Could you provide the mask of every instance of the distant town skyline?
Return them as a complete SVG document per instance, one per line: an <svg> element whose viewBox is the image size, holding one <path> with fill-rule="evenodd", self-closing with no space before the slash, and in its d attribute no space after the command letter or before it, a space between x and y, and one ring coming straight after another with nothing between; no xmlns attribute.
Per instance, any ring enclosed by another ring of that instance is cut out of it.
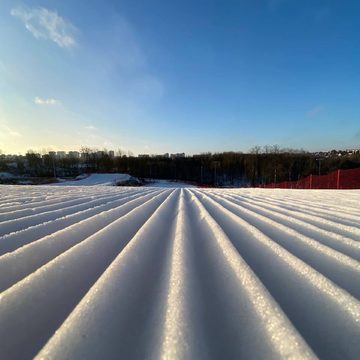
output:
<svg viewBox="0 0 360 360"><path fill-rule="evenodd" d="M99 156L108 155L113 158L118 157L127 156L143 158L168 158L172 159L196 156L209 154L211 152L201 152L192 154L183 152L179 153L143 153L135 154L130 151L127 152L120 149L116 150L108 149L104 149L100 150L96 148L92 148L88 147L80 150L70 150L66 151L62 150L55 150L43 149L39 151L32 149L23 154L18 152L16 153L6 153L0 150L0 157L6 158L10 158L18 156L23 157L27 154L35 154L42 157L47 156L53 157L58 159L67 158L71 158L78 159L86 157L87 154L96 154ZM338 149L333 149L314 151L309 151L305 149L300 149L282 148L277 145L271 146L256 146L244 152L239 151L219 152L215 152L212 154L231 153L240 153L247 154L256 153L260 154L271 153L304 153L302 152L323 156L335 156L333 155L341 156L355 154L360 154L360 146L356 148Z"/></svg>
<svg viewBox="0 0 360 360"><path fill-rule="evenodd" d="M234 2L175 0L170 2L163 0L132 1L96 0L84 2L45 0L3 0L0 4L0 150L7 154L24 154L29 150L78 151L81 146L142 154L184 153L195 154L203 152L246 151L257 145L277 144L282 147L319 151L359 148L360 136L359 66L360 62L358 18L360 3L354 0L325 2L282 0L247 0Z"/></svg>

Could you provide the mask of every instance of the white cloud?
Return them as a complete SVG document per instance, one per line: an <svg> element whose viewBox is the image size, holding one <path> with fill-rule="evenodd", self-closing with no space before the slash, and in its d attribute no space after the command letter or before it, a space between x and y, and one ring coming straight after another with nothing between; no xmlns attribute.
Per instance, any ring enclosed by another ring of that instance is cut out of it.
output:
<svg viewBox="0 0 360 360"><path fill-rule="evenodd" d="M11 15L20 19L24 24L27 30L31 32L34 37L38 39L40 38L49 39L56 43L59 46L63 48L70 48L76 45L76 41L74 35L77 29L71 23L60 16L55 12L46 9L42 7L29 9L21 7L11 9Z"/></svg>
<svg viewBox="0 0 360 360"><path fill-rule="evenodd" d="M96 127L92 125L89 125L85 127L87 130L93 130L91 131L96 130L98 129Z"/></svg>
<svg viewBox="0 0 360 360"><path fill-rule="evenodd" d="M58 100L53 98L43 99L45 98L35 97L34 99L34 103L38 105L59 105L62 103Z"/></svg>

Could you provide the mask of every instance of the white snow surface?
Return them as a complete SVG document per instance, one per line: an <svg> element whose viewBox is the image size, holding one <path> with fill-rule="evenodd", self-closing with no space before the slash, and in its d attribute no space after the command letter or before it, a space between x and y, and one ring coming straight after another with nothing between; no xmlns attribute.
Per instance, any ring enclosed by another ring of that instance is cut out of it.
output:
<svg viewBox="0 0 360 360"><path fill-rule="evenodd" d="M193 188L196 186L183 182L179 181L165 180L151 180L151 181L147 186L147 187L166 188Z"/></svg>
<svg viewBox="0 0 360 360"><path fill-rule="evenodd" d="M97 173L87 176L79 176L79 179L71 181L63 181L56 183L52 184L52 186L93 186L97 185L106 186L113 186L116 182L128 180L132 177L128 174L116 173L103 173L95 174Z"/></svg>
<svg viewBox="0 0 360 360"><path fill-rule="evenodd" d="M95 174L83 175L78 176L76 180L69 181L65 181L61 180L59 182L51 184L51 186L114 186L118 182L125 181L131 179L131 177L129 174L117 173L93 173ZM153 179L148 185L148 187L171 188L183 188L187 187L192 189L194 186L183 182L177 181L163 180L159 180Z"/></svg>
<svg viewBox="0 0 360 360"><path fill-rule="evenodd" d="M7 359L331 359L360 359L360 190L207 189L189 188L165 183L165 187L49 186L0 186L0 359Z"/></svg>

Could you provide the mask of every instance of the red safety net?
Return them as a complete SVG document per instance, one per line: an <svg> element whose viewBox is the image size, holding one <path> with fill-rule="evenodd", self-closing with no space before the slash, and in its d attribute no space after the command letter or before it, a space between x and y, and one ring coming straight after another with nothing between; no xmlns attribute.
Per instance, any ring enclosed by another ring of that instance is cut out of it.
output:
<svg viewBox="0 0 360 360"><path fill-rule="evenodd" d="M308 177L301 179L297 181L287 181L278 183L274 183L265 185L261 185L258 187L267 188L273 188L296 189L360 189L360 168L357 169L339 170L333 172L327 175L309 175Z"/></svg>

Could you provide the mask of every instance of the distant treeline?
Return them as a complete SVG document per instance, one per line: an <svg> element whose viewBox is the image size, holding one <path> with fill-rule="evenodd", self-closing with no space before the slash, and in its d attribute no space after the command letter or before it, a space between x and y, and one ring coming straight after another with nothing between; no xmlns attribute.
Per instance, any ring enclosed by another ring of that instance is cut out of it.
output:
<svg viewBox="0 0 360 360"><path fill-rule="evenodd" d="M170 158L161 156L143 157L130 156L119 153L113 156L106 151L98 151L87 148L81 148L80 157L57 158L48 154L42 155L30 151L23 157L17 158L16 172L21 175L53 177L62 176L75 176L82 173L101 172L114 172L127 173L140 178L150 178L179 180L214 186L252 186L274 182L298 180L311 174L326 174L337 169L346 169L360 167L360 152L348 153L328 152L326 156L312 153L301 150L287 149L282 149L276 146L255 147L248 153L234 152L212 153L205 153L197 155L175 158ZM8 170L7 165L4 160L0 160L0 171Z"/></svg>

